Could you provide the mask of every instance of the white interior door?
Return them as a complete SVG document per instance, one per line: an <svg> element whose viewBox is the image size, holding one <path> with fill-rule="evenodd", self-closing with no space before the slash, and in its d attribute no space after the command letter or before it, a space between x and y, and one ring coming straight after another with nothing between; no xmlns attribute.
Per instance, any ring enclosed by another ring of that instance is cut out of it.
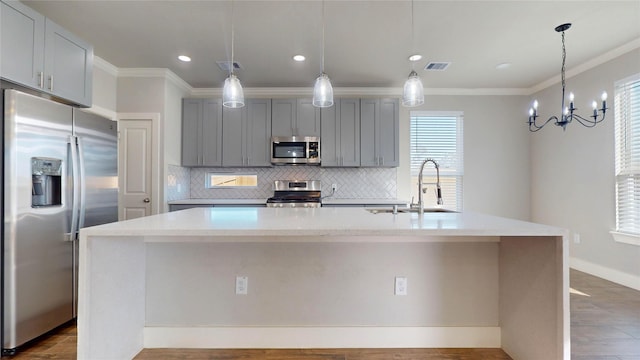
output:
<svg viewBox="0 0 640 360"><path fill-rule="evenodd" d="M120 185L119 220L126 220L151 215L154 201L152 188L153 124L153 119L133 119L126 117L119 117L119 162L120 174L119 179Z"/></svg>

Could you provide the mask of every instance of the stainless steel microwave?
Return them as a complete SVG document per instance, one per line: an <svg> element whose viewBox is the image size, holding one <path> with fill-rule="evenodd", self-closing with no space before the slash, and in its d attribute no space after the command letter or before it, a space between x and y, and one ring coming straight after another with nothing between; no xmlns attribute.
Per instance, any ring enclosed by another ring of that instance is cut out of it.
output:
<svg viewBox="0 0 640 360"><path fill-rule="evenodd" d="M271 142L271 160L272 164L307 164L320 165L320 141L319 137L294 137L272 137Z"/></svg>

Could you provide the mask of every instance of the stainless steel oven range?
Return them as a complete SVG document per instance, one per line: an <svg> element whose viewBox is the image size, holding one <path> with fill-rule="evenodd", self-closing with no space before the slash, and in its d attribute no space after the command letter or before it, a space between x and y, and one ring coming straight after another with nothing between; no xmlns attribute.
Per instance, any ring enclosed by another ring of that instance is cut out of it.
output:
<svg viewBox="0 0 640 360"><path fill-rule="evenodd" d="M274 196L268 199L266 203L267 207L293 207L316 208L321 206L321 180L276 180L274 183Z"/></svg>

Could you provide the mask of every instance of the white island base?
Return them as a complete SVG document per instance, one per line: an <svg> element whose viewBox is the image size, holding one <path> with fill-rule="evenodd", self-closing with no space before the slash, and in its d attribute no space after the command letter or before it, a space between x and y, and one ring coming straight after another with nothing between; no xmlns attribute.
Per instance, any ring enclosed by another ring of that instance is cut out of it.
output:
<svg viewBox="0 0 640 360"><path fill-rule="evenodd" d="M360 208L285 209L255 208L197 208L81 230L78 332L78 359L131 359L144 348L417 348L478 347L501 348L516 360L570 359L567 239L564 229L472 213L372 214ZM407 277L407 295L394 295L395 277ZM235 294L237 276L248 277L247 294Z"/></svg>

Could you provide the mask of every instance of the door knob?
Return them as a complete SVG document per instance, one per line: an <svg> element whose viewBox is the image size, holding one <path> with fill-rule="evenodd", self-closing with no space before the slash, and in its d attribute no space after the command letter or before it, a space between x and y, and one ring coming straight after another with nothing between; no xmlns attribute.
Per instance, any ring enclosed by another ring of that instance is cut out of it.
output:
<svg viewBox="0 0 640 360"><path fill-rule="evenodd" d="M150 199L148 198L146 198L142 201L145 203L149 203L150 201Z"/></svg>

